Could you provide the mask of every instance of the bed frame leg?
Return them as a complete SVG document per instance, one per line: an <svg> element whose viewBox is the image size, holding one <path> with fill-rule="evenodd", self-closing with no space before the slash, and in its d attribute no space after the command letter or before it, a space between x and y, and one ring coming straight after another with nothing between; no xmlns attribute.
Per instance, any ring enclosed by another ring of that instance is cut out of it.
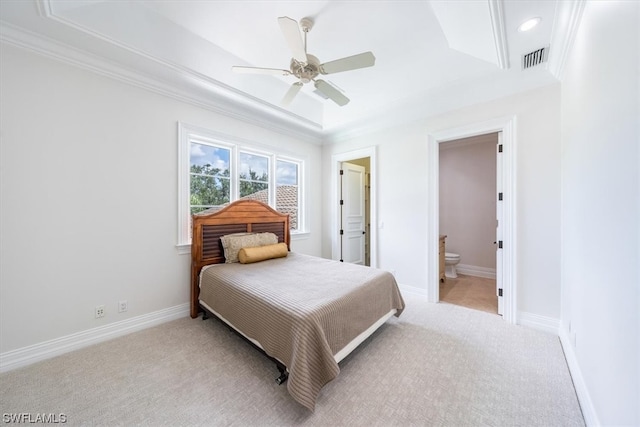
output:
<svg viewBox="0 0 640 427"><path fill-rule="evenodd" d="M276 382L278 385L282 385L283 383L287 381L289 375L287 371L285 366L279 363L276 364L276 365L280 373L280 376L276 378Z"/></svg>

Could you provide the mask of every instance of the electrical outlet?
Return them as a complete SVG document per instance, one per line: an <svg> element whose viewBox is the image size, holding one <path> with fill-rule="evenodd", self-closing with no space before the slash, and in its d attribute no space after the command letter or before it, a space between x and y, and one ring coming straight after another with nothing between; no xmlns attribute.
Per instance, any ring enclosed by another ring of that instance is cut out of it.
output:
<svg viewBox="0 0 640 427"><path fill-rule="evenodd" d="M99 305L95 307L95 318L100 318L104 317L106 313L105 306L106 305Z"/></svg>
<svg viewBox="0 0 640 427"><path fill-rule="evenodd" d="M118 302L118 311L119 313L126 312L128 309L128 302L127 300L123 300Z"/></svg>

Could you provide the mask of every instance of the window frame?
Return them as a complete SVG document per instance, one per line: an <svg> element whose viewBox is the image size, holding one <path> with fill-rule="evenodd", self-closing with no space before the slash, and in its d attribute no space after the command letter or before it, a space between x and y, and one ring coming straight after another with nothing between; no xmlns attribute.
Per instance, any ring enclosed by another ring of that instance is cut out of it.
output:
<svg viewBox="0 0 640 427"><path fill-rule="evenodd" d="M299 159L282 155L280 156L276 156L274 160L274 176L273 203L274 209L277 209L277 200L276 196L277 192L277 162L280 161L296 164L297 170L297 189L298 207L297 228L295 231L291 231L292 234L301 234L305 232L306 228L306 216L304 213L305 205L303 196L304 176L304 162Z"/></svg>
<svg viewBox="0 0 640 427"><path fill-rule="evenodd" d="M298 180L298 215L297 230L291 230L291 236L306 234L306 215L304 194L305 158L291 156L285 153L279 153L270 147L265 147L257 143L206 129L201 127L178 122L178 240L177 247L180 254L190 254L191 242L190 227L191 211L190 198L191 194L190 183L191 168L190 151L192 142L218 147L230 150L230 201L233 202L239 199L240 185L240 153L267 157L269 162L268 199L269 205L276 210L277 172L277 161L283 161L297 164Z"/></svg>

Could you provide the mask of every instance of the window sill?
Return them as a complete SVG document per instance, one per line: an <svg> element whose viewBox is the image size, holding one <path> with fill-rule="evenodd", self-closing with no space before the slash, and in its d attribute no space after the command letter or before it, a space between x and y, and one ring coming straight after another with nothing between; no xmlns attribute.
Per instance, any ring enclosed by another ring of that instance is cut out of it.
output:
<svg viewBox="0 0 640 427"><path fill-rule="evenodd" d="M291 240L304 240L309 238L310 236L310 232L292 232L290 235Z"/></svg>
<svg viewBox="0 0 640 427"><path fill-rule="evenodd" d="M189 243L185 243L181 244L177 244L176 247L178 254L181 255L191 254L191 244Z"/></svg>

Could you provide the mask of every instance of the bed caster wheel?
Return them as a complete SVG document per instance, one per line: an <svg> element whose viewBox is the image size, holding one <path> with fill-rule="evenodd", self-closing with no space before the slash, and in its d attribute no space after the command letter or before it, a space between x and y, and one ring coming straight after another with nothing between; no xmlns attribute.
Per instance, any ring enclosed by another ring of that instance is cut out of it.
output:
<svg viewBox="0 0 640 427"><path fill-rule="evenodd" d="M282 385L283 383L287 381L288 377L288 372L284 371L286 372L282 372L280 376L277 379L276 377L276 382L278 385Z"/></svg>

